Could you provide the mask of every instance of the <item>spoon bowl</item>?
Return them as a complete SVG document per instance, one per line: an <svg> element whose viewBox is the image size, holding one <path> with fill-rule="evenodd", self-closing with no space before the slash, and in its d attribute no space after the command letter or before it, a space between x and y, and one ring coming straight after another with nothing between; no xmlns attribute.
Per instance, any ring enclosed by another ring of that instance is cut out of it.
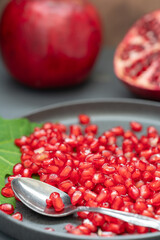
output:
<svg viewBox="0 0 160 240"><path fill-rule="evenodd" d="M69 195L55 187L52 186L46 183L30 178L16 178L12 180L11 185L16 197L18 197L21 202L34 211L38 213L46 216L55 217L64 217L74 213L77 212L85 211L96 212L103 214L120 219L126 222L141 226L154 228L158 230L160 230L160 221L157 220L152 218L137 214L130 213L112 209L99 207L78 206L73 206L70 199ZM46 199L49 198L49 197L52 192L58 192L60 195L65 206L63 211L59 212L56 212L53 207L49 208L46 205Z"/></svg>

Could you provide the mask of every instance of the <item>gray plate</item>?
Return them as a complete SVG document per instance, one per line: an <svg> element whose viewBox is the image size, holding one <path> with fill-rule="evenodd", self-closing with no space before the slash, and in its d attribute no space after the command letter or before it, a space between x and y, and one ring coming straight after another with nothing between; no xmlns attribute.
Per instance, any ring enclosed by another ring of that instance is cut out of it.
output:
<svg viewBox="0 0 160 240"><path fill-rule="evenodd" d="M113 126L122 125L125 129L129 128L129 121L135 120L142 123L144 127L144 133L147 125L155 125L160 132L160 104L155 102L147 101L115 99L107 100L101 99L103 100L93 100L77 102L73 102L51 106L42 109L27 116L26 116L29 120L39 122L51 121L56 122L58 121L68 125L78 122L77 116L81 113L85 113L92 117L91 118L92 122L99 125L99 134ZM118 236L113 238L81 236L72 235L65 232L64 227L67 223L78 224L80 221L74 216L56 219L42 216L30 210L20 203L18 201L17 206L17 211L20 211L24 217L24 221L20 222L1 212L0 213L0 231L1 231L10 236L20 240L57 240L82 239L86 240L90 239L92 240L97 239L118 240L153 239L160 239L160 232L138 235L130 235ZM50 232L44 229L47 227L51 227L55 229L55 232Z"/></svg>

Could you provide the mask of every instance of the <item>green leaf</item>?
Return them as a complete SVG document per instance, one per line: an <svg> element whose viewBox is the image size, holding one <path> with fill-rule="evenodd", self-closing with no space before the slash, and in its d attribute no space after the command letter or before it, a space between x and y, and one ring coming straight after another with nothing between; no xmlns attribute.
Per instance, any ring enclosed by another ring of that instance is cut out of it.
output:
<svg viewBox="0 0 160 240"><path fill-rule="evenodd" d="M21 155L18 147L14 145L14 141L16 138L20 138L22 136L28 136L33 130L35 126L41 126L41 124L33 123L28 120L24 118L20 119L15 119L11 120L0 118L0 190L4 187L5 183L5 179L7 175L12 175L13 166L17 163L20 162L20 157ZM15 198L7 198L3 197L0 193L0 204L5 203L10 203L14 205L15 207Z"/></svg>

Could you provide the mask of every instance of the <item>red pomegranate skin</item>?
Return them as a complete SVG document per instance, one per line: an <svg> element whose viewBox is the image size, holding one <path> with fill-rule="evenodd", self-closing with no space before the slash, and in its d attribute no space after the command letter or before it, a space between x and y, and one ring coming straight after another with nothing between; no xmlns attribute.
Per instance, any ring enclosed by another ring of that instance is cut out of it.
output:
<svg viewBox="0 0 160 240"><path fill-rule="evenodd" d="M20 82L31 87L36 88L66 87L78 84L84 81L94 65L102 44L102 31L100 18L95 7L90 3L84 0L11 0L5 9L0 22L0 45L3 59L12 76Z"/></svg>

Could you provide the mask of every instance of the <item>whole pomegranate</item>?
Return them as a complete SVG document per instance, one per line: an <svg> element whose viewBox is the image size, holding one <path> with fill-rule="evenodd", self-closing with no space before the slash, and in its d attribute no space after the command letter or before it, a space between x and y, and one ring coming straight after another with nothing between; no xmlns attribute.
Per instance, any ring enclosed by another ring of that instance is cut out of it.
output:
<svg viewBox="0 0 160 240"><path fill-rule="evenodd" d="M160 9L153 12L147 14L140 19L133 25L117 48L115 52L114 61L114 67L115 73L120 80L124 83L135 93L144 98L160 100Z"/></svg>
<svg viewBox="0 0 160 240"><path fill-rule="evenodd" d="M61 87L74 85L84 81L91 70L101 47L102 37L101 23L96 9L89 3L85 0L11 0L4 11L0 24L0 45L3 59L11 74L19 81L29 86L36 88Z"/></svg>

